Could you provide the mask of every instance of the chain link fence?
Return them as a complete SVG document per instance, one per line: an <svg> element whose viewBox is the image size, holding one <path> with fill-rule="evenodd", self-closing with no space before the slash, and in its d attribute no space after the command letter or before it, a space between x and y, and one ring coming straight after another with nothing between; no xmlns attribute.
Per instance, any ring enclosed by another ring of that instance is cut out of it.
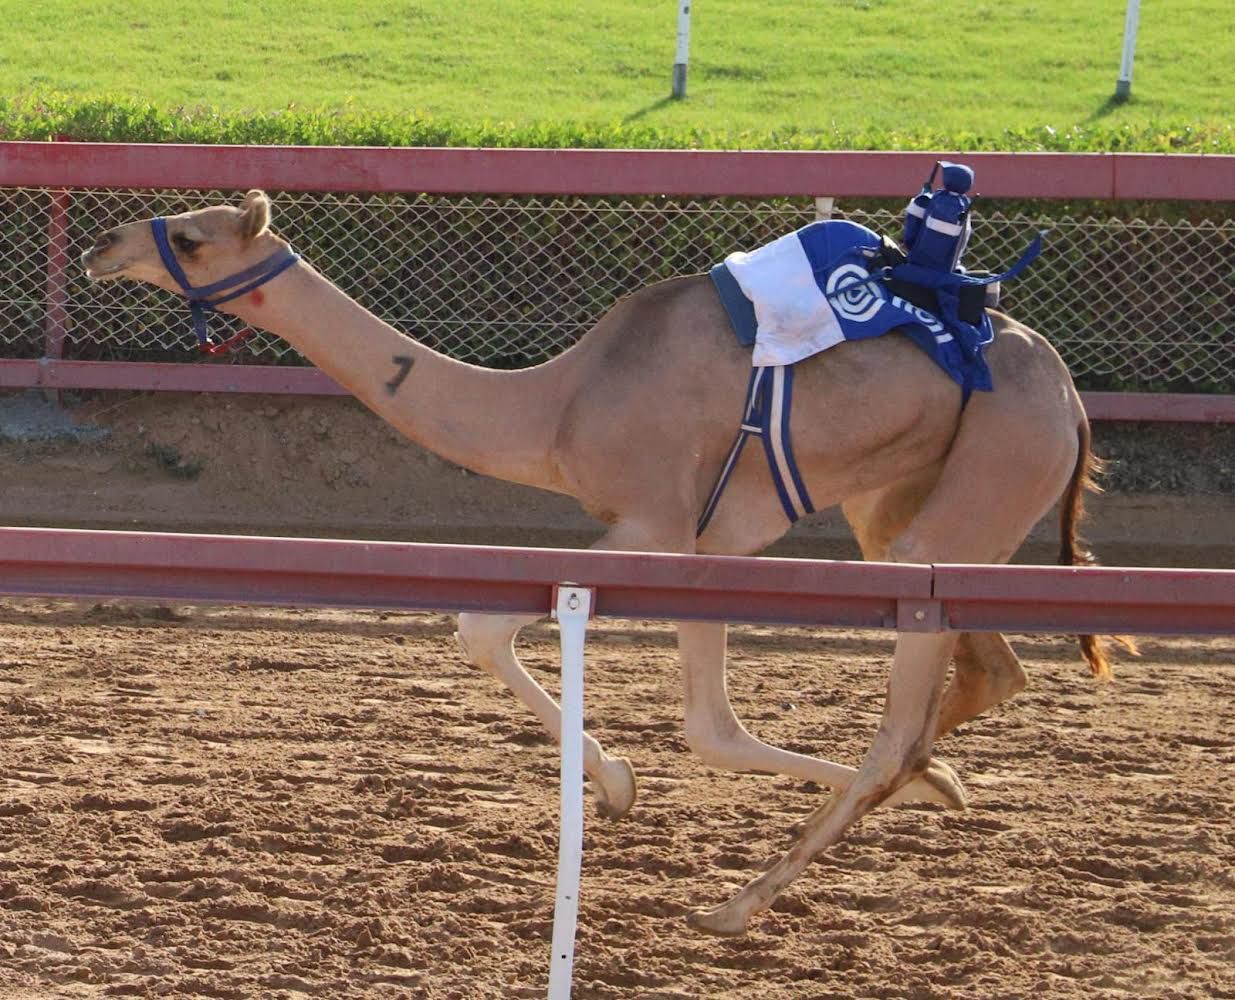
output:
<svg viewBox="0 0 1235 1000"><path fill-rule="evenodd" d="M391 324L454 358L495 367L518 367L542 361L576 341L616 299L658 279L703 271L736 249L752 249L816 218L815 200L555 198L274 193L274 227L342 289ZM995 271L1011 265L1039 229L1050 229L1044 253L1023 277L1004 287L1004 309L1053 341L1084 388L1235 392L1235 222L1153 221L990 214L977 216L966 263ZM159 214L171 214L238 197L235 192L74 190L66 197L46 189L0 189L0 357L38 358L47 351L49 329L68 359L187 360L197 356L186 309L178 297L129 282L90 283L76 260L101 229ZM240 361L269 364L303 364L289 345L262 334L243 347ZM842 202L834 213L895 237L900 233L900 208L847 212ZM49 253L49 231L66 225L67 257ZM211 319L212 333L221 340L238 326L221 314Z"/></svg>

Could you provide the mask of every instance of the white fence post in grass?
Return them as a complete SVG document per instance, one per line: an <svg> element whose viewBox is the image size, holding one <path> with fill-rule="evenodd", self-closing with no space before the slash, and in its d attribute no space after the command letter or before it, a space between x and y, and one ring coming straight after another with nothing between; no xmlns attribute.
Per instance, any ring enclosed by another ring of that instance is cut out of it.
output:
<svg viewBox="0 0 1235 1000"><path fill-rule="evenodd" d="M1117 81L1115 96L1116 100L1125 100L1130 96L1134 56L1138 29L1140 0L1128 0L1126 9L1125 28L1119 77Z"/></svg>
<svg viewBox="0 0 1235 1000"><path fill-rule="evenodd" d="M554 588L553 615L559 623L561 651L560 822L559 856L552 940L548 1000L570 1000L582 857L583 823L583 680L585 631L594 603L594 590L562 582Z"/></svg>
<svg viewBox="0 0 1235 1000"><path fill-rule="evenodd" d="M688 61L691 5L692 0L678 0L677 39L675 60L673 68L672 97L678 99L685 97L686 93L687 65Z"/></svg>

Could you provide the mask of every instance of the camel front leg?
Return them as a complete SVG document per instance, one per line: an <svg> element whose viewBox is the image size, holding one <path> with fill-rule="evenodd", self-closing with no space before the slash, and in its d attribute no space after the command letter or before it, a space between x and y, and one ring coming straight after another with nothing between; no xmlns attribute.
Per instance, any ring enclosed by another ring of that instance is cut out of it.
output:
<svg viewBox="0 0 1235 1000"><path fill-rule="evenodd" d="M557 703L527 672L518 659L513 646L518 629L539 620L541 616L461 614L456 636L472 663L487 670L507 687L538 717L554 740L561 745L561 711ZM689 552L693 539L693 520L682 516L678 526L665 526L663 511L682 508L670 499L650 507L655 514L642 519L633 518L617 523L591 547L598 550ZM598 811L603 818L620 819L633 807L637 793L634 769L627 758L608 756L594 738L585 732L583 768L596 790Z"/></svg>
<svg viewBox="0 0 1235 1000"><path fill-rule="evenodd" d="M465 613L459 616L456 637L470 662L486 670L502 683L535 714L555 741L561 743L561 712L557 703L522 666L514 650L515 637L520 629L539 620L541 615L492 615ZM627 758L608 756L594 738L585 732L583 769L596 791L598 813L604 818L618 819L626 815L633 806L636 796L635 772Z"/></svg>
<svg viewBox="0 0 1235 1000"><path fill-rule="evenodd" d="M693 912L688 919L693 926L708 932L723 935L743 935L752 915L769 907L778 895L824 850L836 843L850 826L927 768L950 657L957 641L956 633L899 634L881 724L855 778L842 792L809 815L797 843L766 872L745 885L731 900L715 908ZM951 791L954 798L963 801L963 792L958 782Z"/></svg>
<svg viewBox="0 0 1235 1000"><path fill-rule="evenodd" d="M845 765L780 749L759 740L745 728L733 710L727 691L726 676L727 626L723 623L680 622L678 626L679 651L683 669L685 738L692 751L710 766L733 771L753 771L781 774L843 790L851 784L859 771ZM941 762L932 762L924 771L886 798L889 805L910 801L932 801L956 808L964 808L964 795L958 796L959 783L951 768Z"/></svg>

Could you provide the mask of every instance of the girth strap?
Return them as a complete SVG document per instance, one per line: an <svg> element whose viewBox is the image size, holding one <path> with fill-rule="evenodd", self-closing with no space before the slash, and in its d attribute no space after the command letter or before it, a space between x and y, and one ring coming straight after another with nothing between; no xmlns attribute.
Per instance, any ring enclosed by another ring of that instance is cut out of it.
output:
<svg viewBox="0 0 1235 1000"><path fill-rule="evenodd" d="M749 437L753 435L762 439L771 475L784 512L791 524L814 511L808 492L799 472L792 450L790 423L794 365L754 367L750 379L744 416L734 443L708 500L697 526L697 538L706 530Z"/></svg>

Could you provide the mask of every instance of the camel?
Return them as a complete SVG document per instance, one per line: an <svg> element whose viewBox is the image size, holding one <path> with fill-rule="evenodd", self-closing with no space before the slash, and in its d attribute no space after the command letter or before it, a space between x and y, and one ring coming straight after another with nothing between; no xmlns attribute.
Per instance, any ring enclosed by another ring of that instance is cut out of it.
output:
<svg viewBox="0 0 1235 1000"><path fill-rule="evenodd" d="M410 440L474 472L572 496L606 528L595 549L746 555L761 551L789 527L757 448L746 450L706 531L696 539L696 523L736 433L751 365L706 274L664 280L619 300L577 344L543 364L517 371L486 370L441 356L371 314L304 262L270 229L271 205L263 191L249 191L239 206L222 205L107 229L81 258L89 278L140 280L179 293L277 264L275 276L226 303L224 310L280 336ZM963 406L959 387L901 333L836 346L798 364L792 434L799 467L817 509L840 504L866 559L912 563L997 563L1009 560L1035 524L1059 502L1062 563L1087 562L1077 529L1095 465L1084 408L1063 362L1045 339L1008 316L994 312L995 339L986 352L997 390L977 393ZM726 625L683 621L678 626L686 741L704 763L718 768L788 775L832 788L832 795L800 824L794 846L726 902L688 916L700 931L738 936L817 855L839 841L850 826L877 806L921 799L963 809L966 793L952 767L932 757L933 741L1021 690L1026 672L1004 637L991 633L903 632L897 635L881 723L859 768L780 749L758 740L738 719L726 694ZM459 615L457 637L468 658L503 683L560 739L559 706L519 664L514 637L537 616L468 614ZM586 733L584 767L603 817L620 818L631 809L637 792L633 767ZM1097 676L1111 672L1102 640L1081 636L1082 652ZM174 258L166 265L155 239L157 226Z"/></svg>

